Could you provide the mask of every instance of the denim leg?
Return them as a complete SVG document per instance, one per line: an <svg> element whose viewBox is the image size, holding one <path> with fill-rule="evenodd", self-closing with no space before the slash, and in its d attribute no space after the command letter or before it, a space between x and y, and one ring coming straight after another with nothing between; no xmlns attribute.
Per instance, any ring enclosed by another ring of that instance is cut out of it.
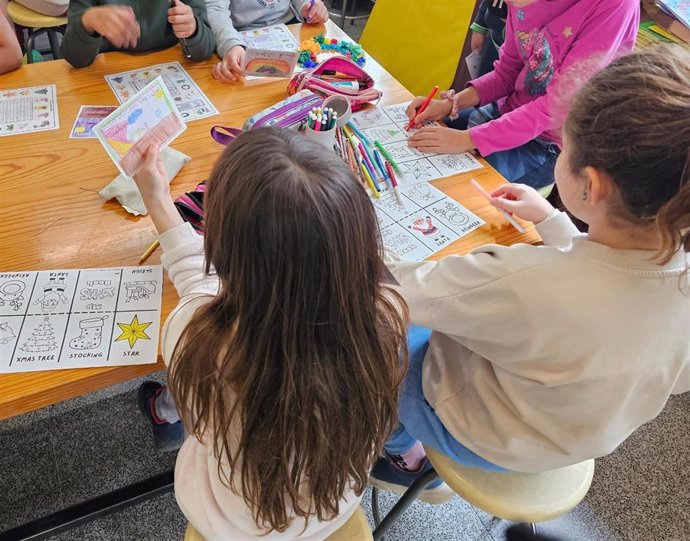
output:
<svg viewBox="0 0 690 541"><path fill-rule="evenodd" d="M155 399L154 405L156 414L160 419L169 423L174 423L180 420L180 417L174 400L167 386L164 389Z"/></svg>
<svg viewBox="0 0 690 541"><path fill-rule="evenodd" d="M472 452L457 441L453 437L445 428L424 396L422 384L422 369L431 331L420 327L411 326L408 331L408 341L410 352L410 363L404 384L399 407L399 425L385 445L385 450L391 454L398 455L405 453L418 441L430 446L461 464L496 471L505 471L500 467L495 465Z"/></svg>
<svg viewBox="0 0 690 541"><path fill-rule="evenodd" d="M461 110L457 119L452 120L448 117L444 118L443 121L449 128L464 130L474 126L488 122L500 116L497 106L493 103L480 107L471 107Z"/></svg>
<svg viewBox="0 0 690 541"><path fill-rule="evenodd" d="M533 140L517 148L496 152L484 158L504 177L509 181L528 185L537 188L553 184L555 163L559 153L558 147L554 144Z"/></svg>

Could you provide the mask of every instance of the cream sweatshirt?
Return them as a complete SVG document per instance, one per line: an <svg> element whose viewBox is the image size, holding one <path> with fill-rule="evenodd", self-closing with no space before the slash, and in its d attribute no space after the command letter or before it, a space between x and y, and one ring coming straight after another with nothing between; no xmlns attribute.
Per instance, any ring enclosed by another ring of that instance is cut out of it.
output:
<svg viewBox="0 0 690 541"><path fill-rule="evenodd" d="M638 427L658 416L670 395L690 391L690 296L679 291L679 278L685 269L686 255L679 251L667 265L659 266L649 260L653 252L615 249L589 241L586 235L580 234L565 214L559 213L536 226L545 245L484 246L465 256L451 256L437 262L393 263L389 265L409 306L412 323L434 330L423 368L423 393L447 429L459 442L486 459L511 470L530 472L549 470L609 454Z"/></svg>
<svg viewBox="0 0 690 541"><path fill-rule="evenodd" d="M321 541L341 527L355 511L361 498L350 492L340 501L340 515L330 522L320 522L313 517L305 531L303 521L296 519L288 530L282 533L272 532L266 535L255 524L250 512L241 495L235 493L222 483L218 475L217 464L212 445L206 437L202 443L191 435L185 441L178 454L175 470L175 495L180 508L189 521L207 541L243 541L247 540L282 541L296 540L303 541ZM190 225L185 223L161 235L160 241L163 251L162 262L180 297L178 305L169 316L162 331L162 356L167 366L180 335L197 309L210 300L218 293L218 279L204 274L204 255L202 238L196 234Z"/></svg>

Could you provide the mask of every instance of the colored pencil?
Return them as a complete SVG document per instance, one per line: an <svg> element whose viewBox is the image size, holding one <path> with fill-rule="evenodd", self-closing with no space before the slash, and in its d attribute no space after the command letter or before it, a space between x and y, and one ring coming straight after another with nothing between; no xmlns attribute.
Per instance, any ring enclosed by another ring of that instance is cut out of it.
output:
<svg viewBox="0 0 690 541"><path fill-rule="evenodd" d="M142 255L139 260L139 264L142 264L156 249L159 245L160 244L159 239L156 239Z"/></svg>
<svg viewBox="0 0 690 541"><path fill-rule="evenodd" d="M309 8L307 13L310 14L315 4L315 0L310 0ZM306 22L309 23L311 22L311 18L309 15Z"/></svg>
<svg viewBox="0 0 690 541"><path fill-rule="evenodd" d="M415 124L415 120L420 114L424 112L439 89L439 88L436 84L432 90L420 107L417 111L415 115L409 122L405 130L408 131L413 128Z"/></svg>
<svg viewBox="0 0 690 541"><path fill-rule="evenodd" d="M525 229L507 212L501 209L494 207L498 210L515 229L520 233L525 233ZM470 182L481 195L491 203L492 197L475 179L471 179Z"/></svg>
<svg viewBox="0 0 690 541"><path fill-rule="evenodd" d="M374 143L376 147L382 154L391 165L393 169L401 175L403 174L399 166L393 159L390 154L377 139Z"/></svg>
<svg viewBox="0 0 690 541"><path fill-rule="evenodd" d="M400 193L398 184L393 171L392 165L387 161L385 163L386 168L387 168L396 197L400 205L404 208L405 204Z"/></svg>

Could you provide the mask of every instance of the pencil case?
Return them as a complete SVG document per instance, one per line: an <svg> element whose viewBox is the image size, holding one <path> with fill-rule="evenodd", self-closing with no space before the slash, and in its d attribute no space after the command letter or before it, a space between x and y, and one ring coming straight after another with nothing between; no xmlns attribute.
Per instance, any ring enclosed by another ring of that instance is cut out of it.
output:
<svg viewBox="0 0 690 541"><path fill-rule="evenodd" d="M270 107L251 116L247 119L241 129L216 125L211 128L211 136L217 142L226 146L236 139L243 131L269 126L275 126L285 128L298 128L314 107L320 107L324 101L323 97L309 90L302 90Z"/></svg>
<svg viewBox="0 0 690 541"><path fill-rule="evenodd" d="M329 58L325 60L312 69L296 74L291 80L288 86L288 94L295 95L305 90L310 90L324 97L336 95L347 97L351 104L352 111L357 111L367 104L378 101L382 97L383 92L375 88L375 81L370 75L354 62L347 58L338 56ZM347 82L351 84L343 84Z"/></svg>
<svg viewBox="0 0 690 541"><path fill-rule="evenodd" d="M203 234L204 199L204 195L206 191L206 184L204 180L191 192L187 192L175 199L174 204L180 214L185 221L189 222L197 233Z"/></svg>

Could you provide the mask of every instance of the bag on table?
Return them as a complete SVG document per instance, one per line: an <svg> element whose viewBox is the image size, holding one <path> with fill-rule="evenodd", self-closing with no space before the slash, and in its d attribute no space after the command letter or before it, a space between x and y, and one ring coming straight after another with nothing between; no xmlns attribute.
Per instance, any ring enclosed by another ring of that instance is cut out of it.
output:
<svg viewBox="0 0 690 541"><path fill-rule="evenodd" d="M352 60L339 56L326 59L315 67L297 74L291 80L288 87L288 95L296 94L307 89L326 97L337 95L347 97L351 104L352 111L357 111L367 104L378 101L384 93L374 87L375 83L374 79Z"/></svg>
<svg viewBox="0 0 690 541"><path fill-rule="evenodd" d="M313 107L319 107L325 101L323 97L309 90L303 90L249 117L245 122L242 129L227 127L218 125L211 127L211 136L217 142L226 146L231 143L244 131L269 126L274 126L286 128L298 128L306 118Z"/></svg>

